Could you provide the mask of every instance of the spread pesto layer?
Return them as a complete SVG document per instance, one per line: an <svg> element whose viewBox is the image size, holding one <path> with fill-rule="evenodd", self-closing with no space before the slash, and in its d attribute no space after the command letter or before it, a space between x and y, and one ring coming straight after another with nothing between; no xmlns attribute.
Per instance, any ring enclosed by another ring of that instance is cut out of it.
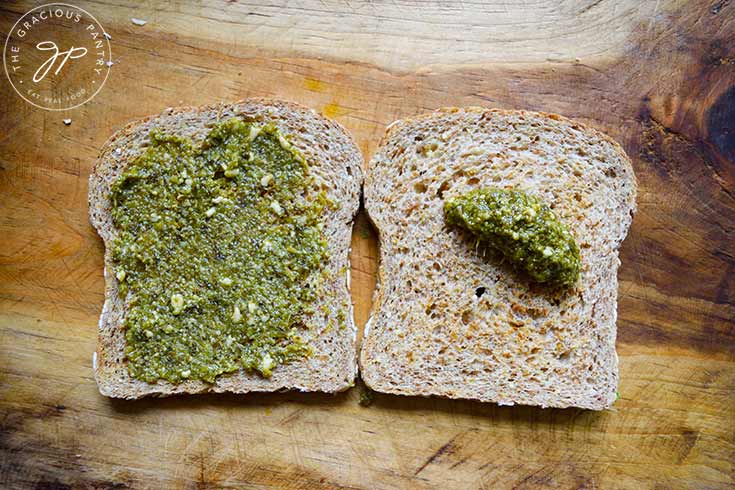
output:
<svg viewBox="0 0 735 490"><path fill-rule="evenodd" d="M504 190L493 188L474 190L456 198L447 200L444 204L445 215L448 223L465 228L474 234L481 240L497 250L518 269L524 271L535 281L556 286L572 286L578 279L580 267L579 251L571 233L556 217L550 208L538 198L518 190Z"/></svg>
<svg viewBox="0 0 735 490"><path fill-rule="evenodd" d="M163 379L176 383L192 378L214 383L216 376L243 368L269 377L275 367L310 354L310 349L299 336L306 315L312 312L328 247L322 229L321 215L328 202L325 194L311 192L308 164L273 125L258 126L235 118L215 124L201 145L184 138L152 132L147 150L130 164L112 185L112 218L118 233L111 252L121 293L128 305L124 322L128 368L132 377L149 382Z"/></svg>

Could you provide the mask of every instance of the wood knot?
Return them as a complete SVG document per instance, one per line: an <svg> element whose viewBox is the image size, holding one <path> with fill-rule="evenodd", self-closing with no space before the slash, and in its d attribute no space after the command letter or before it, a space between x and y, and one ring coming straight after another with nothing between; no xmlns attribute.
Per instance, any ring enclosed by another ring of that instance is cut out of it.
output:
<svg viewBox="0 0 735 490"><path fill-rule="evenodd" d="M735 162L735 85L722 93L708 111L707 124L708 138L712 145L715 147L722 157L731 162Z"/></svg>

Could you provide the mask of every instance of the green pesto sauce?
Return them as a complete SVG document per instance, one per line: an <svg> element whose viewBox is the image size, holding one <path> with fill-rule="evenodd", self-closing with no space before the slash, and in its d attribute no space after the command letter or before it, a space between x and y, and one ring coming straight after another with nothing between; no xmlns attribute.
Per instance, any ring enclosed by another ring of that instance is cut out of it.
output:
<svg viewBox="0 0 735 490"><path fill-rule="evenodd" d="M120 284L120 293L129 303L124 322L128 368L132 377L149 382L163 379L176 383L192 378L214 383L216 376L243 368L269 377L276 366L311 354L299 334L317 296L327 246L320 217L328 202L324 193L310 193L312 181L306 161L272 125L258 126L235 118L216 124L202 143L153 131L146 151L128 166L112 187L112 218L119 233L112 250L115 272Z"/></svg>
<svg viewBox="0 0 735 490"><path fill-rule="evenodd" d="M359 398L358 402L361 406L365 407L369 407L374 402L375 396L375 392L366 386L362 386L359 394Z"/></svg>
<svg viewBox="0 0 735 490"><path fill-rule="evenodd" d="M444 207L447 222L465 228L474 234L481 240L497 250L518 269L524 271L535 281L552 285L570 287L578 280L580 265L579 251L571 233L555 216L550 208L537 197L517 190L505 190L490 188L473 190L463 195L445 202Z"/></svg>

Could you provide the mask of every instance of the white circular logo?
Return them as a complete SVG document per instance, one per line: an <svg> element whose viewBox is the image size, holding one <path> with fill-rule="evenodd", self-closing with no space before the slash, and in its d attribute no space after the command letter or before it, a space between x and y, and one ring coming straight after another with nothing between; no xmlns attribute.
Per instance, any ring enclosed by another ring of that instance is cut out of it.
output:
<svg viewBox="0 0 735 490"><path fill-rule="evenodd" d="M24 100L39 108L56 111L70 109L80 106L95 96L105 83L112 63L109 37L96 19L83 9L69 4L51 3L34 8L21 17L12 28L6 40L3 55L5 72L13 88Z"/></svg>

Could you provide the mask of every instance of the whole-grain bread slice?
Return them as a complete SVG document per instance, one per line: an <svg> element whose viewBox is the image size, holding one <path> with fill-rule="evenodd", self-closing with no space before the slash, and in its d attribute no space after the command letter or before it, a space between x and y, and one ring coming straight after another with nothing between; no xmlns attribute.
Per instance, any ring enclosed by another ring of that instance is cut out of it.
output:
<svg viewBox="0 0 735 490"><path fill-rule="evenodd" d="M356 356L356 331L351 312L348 256L353 218L358 209L363 175L363 159L351 136L338 124L305 107L294 103L269 99L248 99L233 104L175 108L130 124L113 135L104 145L89 180L90 221L105 242L105 301L99 322L98 346L93 361L96 380L101 393L106 396L131 399L150 395L163 396L183 393L273 391L285 389L331 392L344 390L353 384L357 369ZM117 234L111 216L110 190L112 184L128 163L142 153L149 141L149 133L153 129L202 141L213 124L233 117L265 123L273 123L305 157L316 180L315 185L326 191L328 198L340 205L335 209L327 208L324 218L324 233L328 240L329 261L324 265L327 273L324 294L319 299L309 324L316 325L301 335L304 341L312 347L314 354L307 358L277 367L270 378L242 371L219 376L214 384L191 379L178 385L163 381L149 383L137 380L129 375L124 354L125 334L122 324L126 310L125 302L118 294L118 285L111 262L111 244ZM332 328L332 321L344 307L349 309L346 328Z"/></svg>
<svg viewBox="0 0 735 490"><path fill-rule="evenodd" d="M373 315L366 328L360 355L361 376L370 388L382 392L409 395L435 395L511 404L604 409L614 403L618 381L618 360L615 352L618 252L635 212L636 182L631 163L620 146L604 134L568 119L553 114L454 107L392 124L367 168L364 193L366 209L380 235L380 274ZM574 289L556 292L531 282L481 247L468 232L445 225L443 200L480 187L518 188L541 197L570 229L581 251L581 275Z"/></svg>

